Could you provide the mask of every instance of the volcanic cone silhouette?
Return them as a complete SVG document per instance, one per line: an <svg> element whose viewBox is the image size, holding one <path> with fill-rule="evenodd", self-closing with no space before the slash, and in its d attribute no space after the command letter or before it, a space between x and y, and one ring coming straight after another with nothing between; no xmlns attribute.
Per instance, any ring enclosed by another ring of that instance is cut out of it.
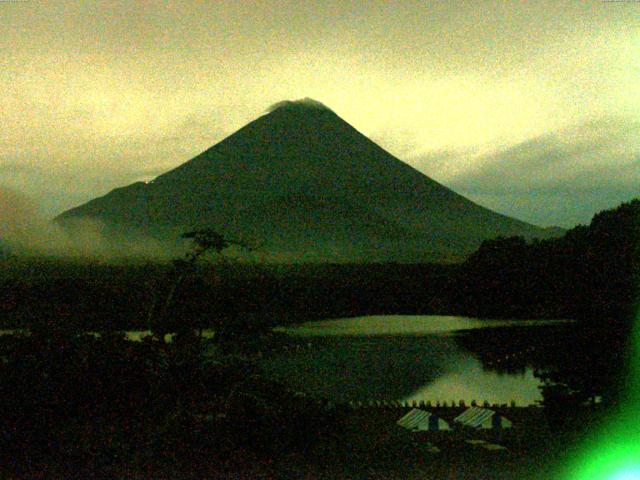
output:
<svg viewBox="0 0 640 480"><path fill-rule="evenodd" d="M482 240L499 236L523 235L528 238L549 236L549 231L488 210L443 186L399 160L366 137L321 103L307 99L300 101L287 101L277 104L266 113L199 155L148 183L139 182L116 190L62 214L56 220L63 223L74 217L91 217L122 233L128 231L166 238L194 229L212 228L228 236L257 242L272 258L288 261L443 261L459 259L474 250Z"/></svg>

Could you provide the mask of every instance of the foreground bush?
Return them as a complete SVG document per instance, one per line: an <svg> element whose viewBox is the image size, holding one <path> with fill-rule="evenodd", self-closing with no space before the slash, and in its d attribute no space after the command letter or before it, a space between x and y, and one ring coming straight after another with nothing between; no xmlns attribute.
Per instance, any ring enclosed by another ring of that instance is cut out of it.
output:
<svg viewBox="0 0 640 480"><path fill-rule="evenodd" d="M144 464L198 462L213 465L224 460L230 452L272 457L295 450L303 451L329 430L338 419L331 419L323 408L303 401L278 383L269 381L254 364L243 357L228 355L213 359L206 357L207 344L195 335L167 344L151 336L141 342L129 342L122 334L106 333L100 336L59 328L35 328L31 334L0 337L0 461L11 474L49 465Z"/></svg>

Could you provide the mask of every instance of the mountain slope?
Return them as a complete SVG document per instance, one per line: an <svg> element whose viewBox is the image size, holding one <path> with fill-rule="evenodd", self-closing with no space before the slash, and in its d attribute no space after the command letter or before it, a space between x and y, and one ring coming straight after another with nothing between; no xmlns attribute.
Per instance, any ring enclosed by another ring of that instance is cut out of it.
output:
<svg viewBox="0 0 640 480"><path fill-rule="evenodd" d="M198 156L148 183L134 183L64 213L56 219L61 222L74 217L93 217L120 231L138 230L156 236L176 235L188 229L211 227L231 236L259 240L266 251L285 258L348 261L375 260L415 261L457 259L472 251L482 240L500 235L523 235L528 238L550 236L548 231L485 209L441 185L397 159L360 133L330 110L316 101L285 102L269 113L258 118Z"/></svg>

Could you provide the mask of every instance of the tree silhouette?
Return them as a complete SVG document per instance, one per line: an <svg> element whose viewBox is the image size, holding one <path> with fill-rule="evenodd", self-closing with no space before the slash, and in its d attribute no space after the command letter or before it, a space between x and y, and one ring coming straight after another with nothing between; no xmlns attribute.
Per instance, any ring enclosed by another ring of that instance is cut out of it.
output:
<svg viewBox="0 0 640 480"><path fill-rule="evenodd" d="M156 313L158 296L155 297L148 314L148 324L150 329L159 340L164 341L165 335L171 333L172 327L177 327L182 335L193 327L189 319L181 319L179 323L171 325L168 318L176 293L187 277L195 272L198 260L207 254L212 253L219 257L225 249L235 245L250 251L251 247L246 242L228 239L213 229L202 229L183 233L180 238L191 240L194 245L193 249L187 252L184 257L173 261L173 279L169 284L169 289L159 310ZM202 326L198 330L198 337L202 337Z"/></svg>

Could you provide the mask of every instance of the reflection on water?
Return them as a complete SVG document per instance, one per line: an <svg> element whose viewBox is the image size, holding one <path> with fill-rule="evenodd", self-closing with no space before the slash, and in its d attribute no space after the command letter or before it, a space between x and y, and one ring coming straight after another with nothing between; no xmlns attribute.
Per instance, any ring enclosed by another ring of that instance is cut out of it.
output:
<svg viewBox="0 0 640 480"><path fill-rule="evenodd" d="M310 338L311 347L295 354L279 353L271 354L264 357L261 364L266 370L298 390L339 401L375 398L386 399L398 399L447 373L460 359L460 350L451 338L439 336L356 337L335 336Z"/></svg>
<svg viewBox="0 0 640 480"><path fill-rule="evenodd" d="M499 338L500 349L507 348L510 341L518 349L525 349L527 340L521 332L538 331L535 342L539 342L541 329L563 322L549 321L533 321L521 322L492 320L488 321L462 317L422 316L376 316L306 323L281 329L290 334L308 337L312 348L293 354L280 353L269 355L261 362L264 368L298 390L340 401L378 399L391 400L460 401L486 401L503 404L514 400L521 405L532 404L541 399L538 379L534 377L532 366L520 356L516 366L504 363L500 370L485 369L479 358L487 357L487 351L473 350L474 342L464 341L464 337L475 336L484 340L479 343L483 347L493 338Z"/></svg>
<svg viewBox="0 0 640 480"><path fill-rule="evenodd" d="M529 320L525 321L505 320L483 320L466 317L426 315L411 316L407 315L380 315L308 322L288 327L280 327L278 330L294 335L307 336L363 336L380 335L424 335L440 333L450 333L462 330L492 327L515 327L524 325L533 326L551 325L564 322L563 320Z"/></svg>
<svg viewBox="0 0 640 480"><path fill-rule="evenodd" d="M297 390L338 401L379 399L386 400L447 401L472 400L503 404L514 400L520 405L532 404L541 399L538 380L533 374L534 361L542 361L545 338L557 336L558 329L551 336L549 329L572 327L565 321L516 321L482 320L464 317L440 316L374 316L311 322L278 329L291 335L307 337L309 348L290 353L280 351L269 353L261 359L261 367ZM139 341L152 333L148 331L126 331L128 340ZM0 335L15 334L20 330L0 330ZM203 336L210 339L214 336L213 330L204 330ZM167 334L165 341L171 341L173 334Z"/></svg>
<svg viewBox="0 0 640 480"><path fill-rule="evenodd" d="M444 401L449 402L463 399L469 403L472 399L481 402L486 401L500 404L507 403L513 400L519 405L531 405L543 399L538 388L539 380L533 376L533 368L526 368L522 374L505 374L494 371L484 370L480 362L469 356L463 361L458 362L454 370L448 372L434 381L425 385L402 399L411 401L418 400Z"/></svg>

